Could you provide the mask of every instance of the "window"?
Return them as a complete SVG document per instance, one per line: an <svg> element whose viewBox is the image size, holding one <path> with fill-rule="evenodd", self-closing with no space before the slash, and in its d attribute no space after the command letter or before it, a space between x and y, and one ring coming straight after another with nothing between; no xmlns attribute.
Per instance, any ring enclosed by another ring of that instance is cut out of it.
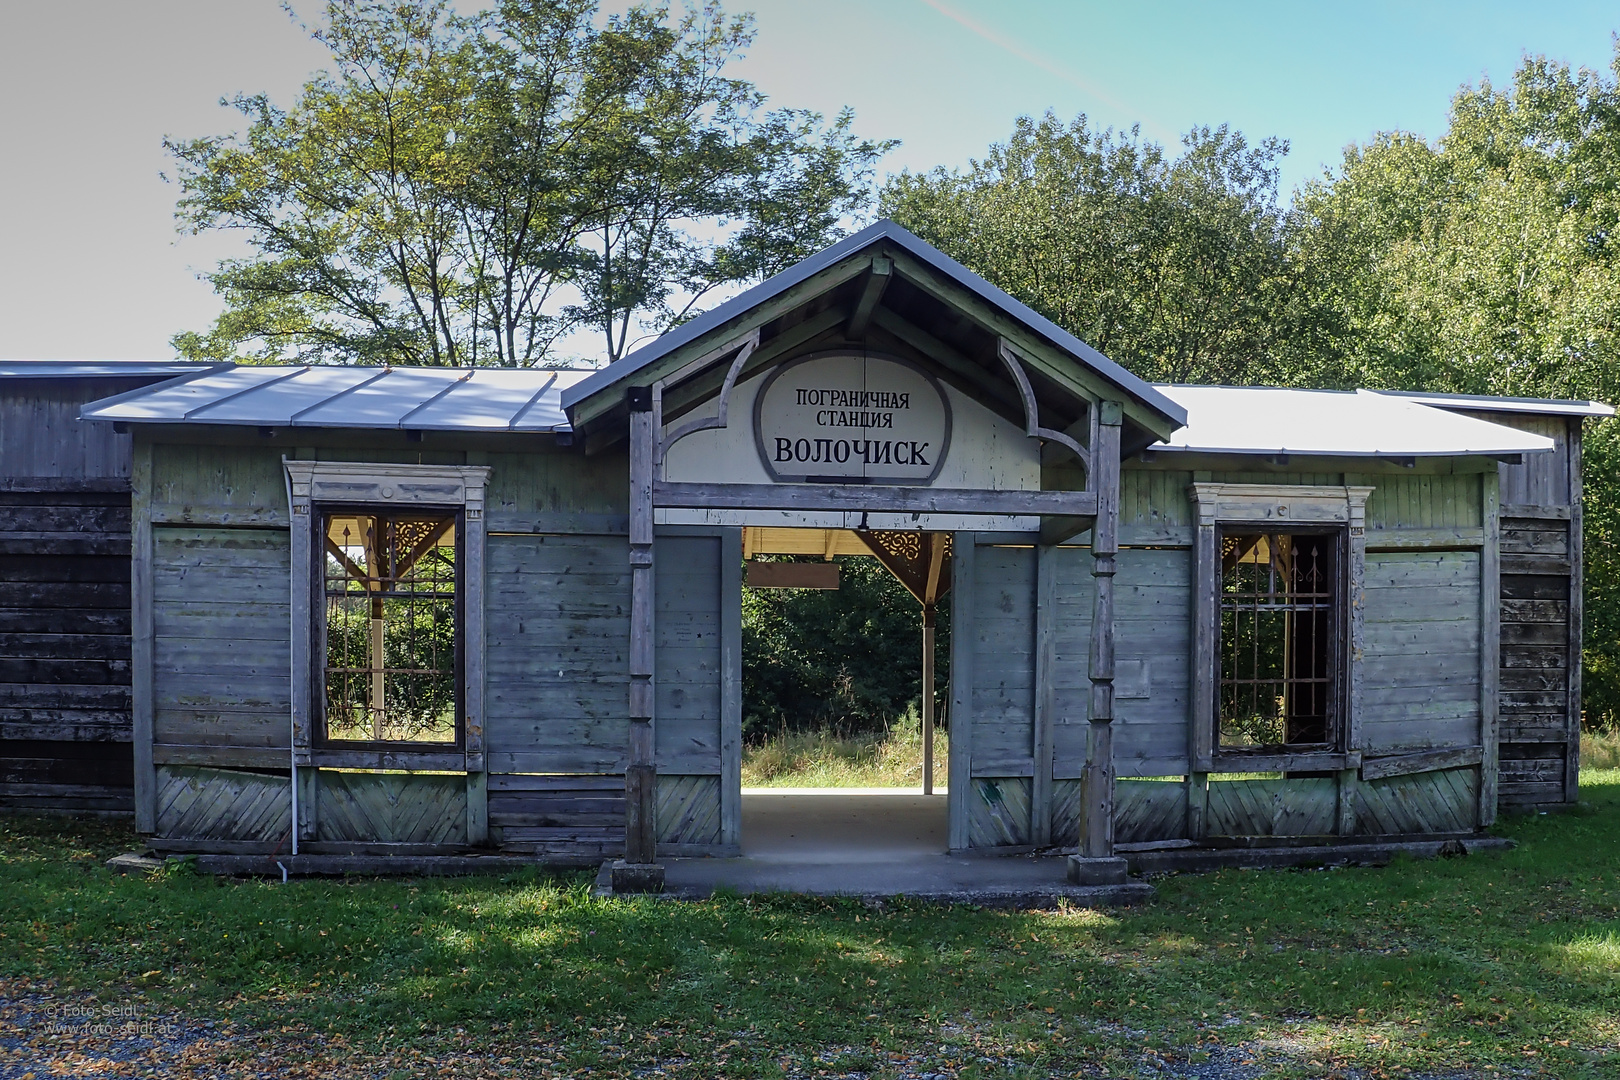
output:
<svg viewBox="0 0 1620 1080"><path fill-rule="evenodd" d="M1362 572L1366 546L1365 509L1372 487L1194 482L1188 490L1197 518L1194 532L1193 649L1189 744L1190 770L1195 773L1263 771L1307 772L1343 769L1358 760L1359 671L1362 651Z"/></svg>
<svg viewBox="0 0 1620 1080"><path fill-rule="evenodd" d="M331 743L400 743L452 745L460 743L462 631L459 513L418 509L390 512L351 508L327 509L320 518L323 539L324 741Z"/></svg>
<svg viewBox="0 0 1620 1080"><path fill-rule="evenodd" d="M1219 596L1219 663L1218 744L1220 750L1334 750L1337 742L1340 636L1338 533L1222 531L1220 539L1221 577Z"/></svg>

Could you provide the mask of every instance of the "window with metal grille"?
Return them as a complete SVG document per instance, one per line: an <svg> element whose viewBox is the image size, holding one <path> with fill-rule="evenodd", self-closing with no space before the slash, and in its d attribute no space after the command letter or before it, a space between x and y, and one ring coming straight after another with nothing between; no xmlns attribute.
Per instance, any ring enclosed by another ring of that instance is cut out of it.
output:
<svg viewBox="0 0 1620 1080"><path fill-rule="evenodd" d="M459 744L460 691L459 514L448 512L391 513L344 510L323 514L324 558L324 737L327 742Z"/></svg>
<svg viewBox="0 0 1620 1080"><path fill-rule="evenodd" d="M1301 533L1222 533L1221 540L1219 748L1226 751L1270 749L1319 750L1336 748L1338 717L1340 596L1337 534Z"/></svg>

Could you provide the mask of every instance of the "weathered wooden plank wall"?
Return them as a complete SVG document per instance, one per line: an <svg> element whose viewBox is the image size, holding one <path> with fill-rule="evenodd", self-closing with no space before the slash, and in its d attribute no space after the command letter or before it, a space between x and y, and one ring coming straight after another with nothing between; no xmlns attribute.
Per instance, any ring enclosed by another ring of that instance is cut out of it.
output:
<svg viewBox="0 0 1620 1080"><path fill-rule="evenodd" d="M629 594L628 548L625 537L592 535L493 535L487 540L487 692L485 744L491 773L622 774L627 756L626 702Z"/></svg>
<svg viewBox="0 0 1620 1080"><path fill-rule="evenodd" d="M498 774L490 776L488 798L491 840L503 849L572 858L611 857L623 855L625 843L625 787L623 775L564 775Z"/></svg>
<svg viewBox="0 0 1620 1080"><path fill-rule="evenodd" d="M24 483L14 478L0 490L0 806L110 813L131 812L132 771L130 709L130 501L126 481L112 481L113 491L86 490L98 484L44 477Z"/></svg>
<svg viewBox="0 0 1620 1080"><path fill-rule="evenodd" d="M1031 780L1027 777L1003 777L995 778L975 777L972 782L972 791L968 800L968 846L974 848L1019 847L1031 845Z"/></svg>
<svg viewBox="0 0 1620 1080"><path fill-rule="evenodd" d="M589 455L565 451L521 453L489 453L487 461L491 468L490 483L486 496L490 531L534 531L628 533L628 458L624 453Z"/></svg>
<svg viewBox="0 0 1620 1080"><path fill-rule="evenodd" d="M655 738L657 770L661 776L719 775L721 770L721 540L719 536L668 535L660 533L655 540Z"/></svg>
<svg viewBox="0 0 1620 1080"><path fill-rule="evenodd" d="M1568 744L1579 737L1578 724L1572 723L1569 698L1571 667L1578 662L1579 641L1571 642L1570 520L1554 518L1520 516L1503 518L1501 548L1501 602L1502 620L1499 736L1501 741L1498 798L1502 806L1564 803Z"/></svg>
<svg viewBox="0 0 1620 1080"><path fill-rule="evenodd" d="M972 733L972 772L975 777L1031 777L1034 752L1036 552L1033 547L979 545L976 552L973 641L975 653L971 701Z"/></svg>
<svg viewBox="0 0 1620 1080"><path fill-rule="evenodd" d="M290 734L290 633L288 532L274 529L153 526L153 754L157 762L277 768L287 765Z"/></svg>
<svg viewBox="0 0 1620 1080"><path fill-rule="evenodd" d="M713 849L722 845L721 780L719 775L661 775L657 777L655 808L655 829L656 841L662 854L682 853L690 849Z"/></svg>
<svg viewBox="0 0 1620 1080"><path fill-rule="evenodd" d="M1174 548L1125 548L1117 556L1115 629L1117 658L1114 732L1116 769L1121 777L1172 775L1185 773L1190 679L1190 551ZM1057 550L1059 613L1055 669L1054 775L1059 778L1078 777L1085 760L1090 615L1093 593L1090 549L1063 547Z"/></svg>
<svg viewBox="0 0 1620 1080"><path fill-rule="evenodd" d="M130 703L130 511L131 437L106 424L81 423L77 418L82 404L157 380L137 378L0 379L0 808L122 814L131 813L133 784Z"/></svg>
<svg viewBox="0 0 1620 1080"><path fill-rule="evenodd" d="M83 423L77 418L82 404L140 387L167 376L133 378L100 378L0 379L0 481L19 478L104 479L128 480L131 469L131 435L117 433L111 423Z"/></svg>
<svg viewBox="0 0 1620 1080"><path fill-rule="evenodd" d="M1369 551L1366 560L1364 711L1360 725L1363 752L1369 755L1479 745L1481 616L1479 555L1478 551Z"/></svg>

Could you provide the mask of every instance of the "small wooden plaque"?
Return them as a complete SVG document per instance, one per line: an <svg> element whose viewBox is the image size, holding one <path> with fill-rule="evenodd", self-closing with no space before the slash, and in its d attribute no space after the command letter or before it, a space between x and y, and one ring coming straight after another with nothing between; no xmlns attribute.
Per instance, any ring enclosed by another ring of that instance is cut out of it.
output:
<svg viewBox="0 0 1620 1080"><path fill-rule="evenodd" d="M837 590L839 586L839 566L834 562L773 562L749 561L746 565L746 586L753 588L791 588Z"/></svg>

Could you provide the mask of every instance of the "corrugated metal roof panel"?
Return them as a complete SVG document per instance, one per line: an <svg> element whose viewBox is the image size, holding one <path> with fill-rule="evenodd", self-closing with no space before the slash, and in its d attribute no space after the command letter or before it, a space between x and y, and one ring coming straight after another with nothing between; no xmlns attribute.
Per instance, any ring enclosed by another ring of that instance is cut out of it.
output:
<svg viewBox="0 0 1620 1080"><path fill-rule="evenodd" d="M416 428L442 430L503 430L545 432L569 430L559 402L561 389L587 376L589 372L521 369L298 367L242 366L91 403L80 414L86 419L129 422L223 424L280 427Z"/></svg>
<svg viewBox="0 0 1620 1080"><path fill-rule="evenodd" d="M43 360L0 360L0 378L93 378L116 377L170 377L225 369L231 365L176 361L119 360L114 361Z"/></svg>
<svg viewBox="0 0 1620 1080"><path fill-rule="evenodd" d="M1556 415L1601 418L1615 415L1615 409L1607 404L1591 401L1472 395L1383 391L1371 391L1386 396L1397 397L1442 409L1542 415Z"/></svg>
<svg viewBox="0 0 1620 1080"><path fill-rule="evenodd" d="M1161 390L1187 408L1188 424L1154 450L1266 455L1394 457L1500 455L1551 450L1550 439L1396 397L1367 391L1343 392L1272 388L1204 386L1160 386Z"/></svg>

